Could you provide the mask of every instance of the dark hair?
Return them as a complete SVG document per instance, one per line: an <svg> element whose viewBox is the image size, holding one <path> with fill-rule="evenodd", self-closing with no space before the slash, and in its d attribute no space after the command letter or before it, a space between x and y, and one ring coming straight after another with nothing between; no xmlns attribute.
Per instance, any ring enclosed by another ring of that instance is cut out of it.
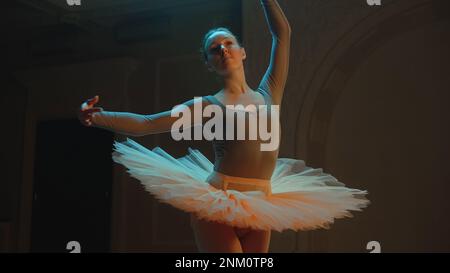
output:
<svg viewBox="0 0 450 273"><path fill-rule="evenodd" d="M235 38L239 46L241 46L241 44L238 39L236 35L229 30L228 28L222 27L217 27L219 28L214 28L210 30L205 34L202 42L202 46L200 50L203 56L203 58L206 62L207 60L207 53L206 44L207 40L215 33L218 32L224 32L229 34Z"/></svg>

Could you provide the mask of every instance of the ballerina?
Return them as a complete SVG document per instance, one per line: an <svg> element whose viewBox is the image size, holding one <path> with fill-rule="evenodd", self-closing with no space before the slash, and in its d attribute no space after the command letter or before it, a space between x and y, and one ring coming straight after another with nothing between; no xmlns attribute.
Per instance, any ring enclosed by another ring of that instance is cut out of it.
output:
<svg viewBox="0 0 450 273"><path fill-rule="evenodd" d="M351 216L351 211L359 211L370 203L365 197L366 191L348 188L331 175L305 165L305 161L288 158L278 158L278 149L261 150L261 145L266 141L260 138L240 140L221 138L211 139L215 153L215 159L213 164L198 150L189 149L187 154L180 158L174 158L160 147L150 150L130 139L122 143L114 143L113 160L127 167L130 175L139 180L149 192L159 200L191 214L191 225L199 252L241 252L264 253L269 251L271 230L281 231L289 229L297 231L329 227L334 219ZM212 95L190 100L183 103L184 108L193 111L195 107L217 106L224 110L231 105L281 107L288 71L291 30L287 19L276 0L260 0L272 37L272 47L269 66L257 89L253 90L247 85L243 63L246 58L246 52L232 32L226 28L215 28L206 33L203 42L203 56L208 69L218 74L223 81L223 89ZM120 112L109 112L94 106L100 101L98 96L83 102L78 115L82 124L101 128L125 135L140 136L174 131L174 124L179 120L173 110L148 115ZM204 115L198 122L205 125L211 118ZM225 129L221 132L225 135L231 130ZM197 125L193 120L191 126ZM279 124L279 116L275 119ZM268 111L269 116L274 112ZM250 118L245 114L244 119Z"/></svg>

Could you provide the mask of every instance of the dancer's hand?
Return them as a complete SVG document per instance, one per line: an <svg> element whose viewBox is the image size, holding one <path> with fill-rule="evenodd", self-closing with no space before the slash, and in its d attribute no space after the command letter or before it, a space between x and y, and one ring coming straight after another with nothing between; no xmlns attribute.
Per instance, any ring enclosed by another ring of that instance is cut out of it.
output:
<svg viewBox="0 0 450 273"><path fill-rule="evenodd" d="M81 105L81 106L78 112L78 118L83 125L88 126L92 126L92 117L94 113L103 111L104 110L100 107L94 107L94 106L99 100L99 96L95 96L94 98L89 99Z"/></svg>

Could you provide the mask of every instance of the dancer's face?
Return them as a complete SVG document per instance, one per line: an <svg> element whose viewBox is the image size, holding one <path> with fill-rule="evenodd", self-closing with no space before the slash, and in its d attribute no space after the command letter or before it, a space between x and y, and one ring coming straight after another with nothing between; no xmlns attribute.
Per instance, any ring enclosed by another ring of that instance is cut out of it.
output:
<svg viewBox="0 0 450 273"><path fill-rule="evenodd" d="M211 35L208 39L205 44L206 56L207 58L206 63L210 70L214 71L220 75L226 75L234 70L239 69L243 66L243 61L246 57L245 49L241 47L234 36L226 32L218 31Z"/></svg>

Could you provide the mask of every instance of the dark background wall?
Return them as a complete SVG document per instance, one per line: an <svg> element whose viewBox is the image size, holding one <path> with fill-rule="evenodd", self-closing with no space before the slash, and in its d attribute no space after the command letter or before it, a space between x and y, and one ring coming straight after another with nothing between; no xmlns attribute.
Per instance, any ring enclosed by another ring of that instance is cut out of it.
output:
<svg viewBox="0 0 450 273"><path fill-rule="evenodd" d="M290 72L282 108L282 139L280 156L305 159L308 165L323 168L351 187L367 189L372 205L353 219L337 220L330 231L274 233L271 246L272 252L367 252L366 246L369 241L379 241L384 252L437 252L450 250L450 203L445 195L449 190L450 173L446 165L449 160L449 82L450 4L444 0L383 0L381 6L368 6L365 0L279 0L293 29ZM62 1L21 1L8 1L2 12L1 36L2 75L1 109L6 130L2 130L3 149L1 162L3 177L0 181L0 252L25 252L33 250L33 216L36 188L36 160L39 149L38 126L43 122L74 121L76 109L85 98L99 94L101 106L108 110L152 113L167 109L196 95L211 94L221 87L214 76L206 71L198 52L203 34L212 27L226 25L241 37L248 54L246 65L249 83L255 87L267 66L270 47L270 36L258 1L204 1L200 0L142 1L87 1L80 7L69 7ZM152 251L157 252L196 251L187 215L153 200L136 181L127 176L122 167L110 164L111 178L101 182L111 205L103 210L110 215L110 225L101 229L91 227L92 234L110 233L109 250L114 251ZM159 145L175 156L183 155L188 147L199 148L212 160L212 151L208 143L171 141L169 134L136 138L149 148ZM91 149L92 157L107 153L104 149ZM88 226L93 223L86 220L79 225ZM95 165L90 164L89 172L95 172ZM122 140L124 136L114 135L115 139ZM59 251L67 251L63 245Z"/></svg>

